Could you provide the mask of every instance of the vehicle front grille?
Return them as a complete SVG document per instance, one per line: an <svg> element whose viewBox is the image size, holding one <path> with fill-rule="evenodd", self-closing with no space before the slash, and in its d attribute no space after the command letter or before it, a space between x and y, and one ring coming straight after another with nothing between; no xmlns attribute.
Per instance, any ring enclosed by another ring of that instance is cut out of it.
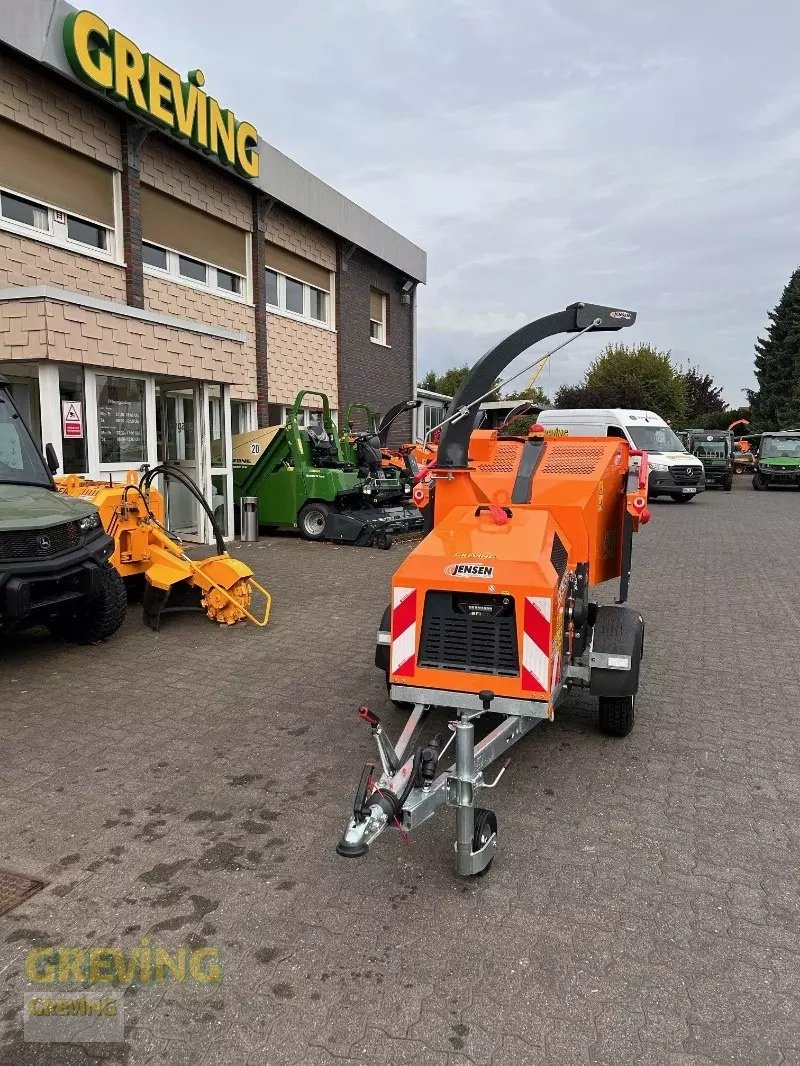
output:
<svg viewBox="0 0 800 1066"><path fill-rule="evenodd" d="M700 480L702 468L692 465L673 465L668 468L675 482L679 484L697 484Z"/></svg>
<svg viewBox="0 0 800 1066"><path fill-rule="evenodd" d="M71 522L40 530L26 531L0 532L0 561L14 561L50 558L78 548L82 543L82 535L78 522Z"/></svg>
<svg viewBox="0 0 800 1066"><path fill-rule="evenodd" d="M495 595L442 592L428 592L426 596L418 661L419 666L505 676L516 676L519 672L515 611L513 598Z"/></svg>

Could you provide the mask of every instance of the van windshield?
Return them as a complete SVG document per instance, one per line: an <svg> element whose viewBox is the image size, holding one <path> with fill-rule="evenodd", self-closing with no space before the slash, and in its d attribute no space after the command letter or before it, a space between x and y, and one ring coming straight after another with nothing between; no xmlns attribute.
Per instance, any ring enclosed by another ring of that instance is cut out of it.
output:
<svg viewBox="0 0 800 1066"><path fill-rule="evenodd" d="M0 484L29 484L51 488L51 481L43 460L32 440L20 416L0 388Z"/></svg>
<svg viewBox="0 0 800 1066"><path fill-rule="evenodd" d="M626 428L637 449L655 453L670 452L686 452L685 447L677 436L668 426L646 425L627 425Z"/></svg>

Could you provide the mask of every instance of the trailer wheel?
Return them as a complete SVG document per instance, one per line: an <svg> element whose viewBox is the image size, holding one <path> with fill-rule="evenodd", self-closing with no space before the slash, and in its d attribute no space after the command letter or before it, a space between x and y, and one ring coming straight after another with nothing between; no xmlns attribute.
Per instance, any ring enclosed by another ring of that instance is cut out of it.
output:
<svg viewBox="0 0 800 1066"><path fill-rule="evenodd" d="M626 736L632 731L634 724L634 710L635 696L625 696L615 697L609 696L607 697L599 697L599 725L602 732L611 736L622 737Z"/></svg>
<svg viewBox="0 0 800 1066"><path fill-rule="evenodd" d="M476 807L474 815L474 829L472 846L473 852L477 852L488 843L492 836L497 834L497 821L496 816L492 810ZM474 876L480 877L486 874L494 861L493 855L486 866Z"/></svg>
<svg viewBox="0 0 800 1066"><path fill-rule="evenodd" d="M300 533L305 539L314 540L319 540L324 537L328 514L330 513L330 507L325 503L318 501L312 501L303 506L298 515L297 523Z"/></svg>
<svg viewBox="0 0 800 1066"><path fill-rule="evenodd" d="M111 564L106 563L100 569L100 589L97 595L88 601L79 613L62 618L52 623L49 628L53 636L66 642L88 645L105 641L119 630L125 618L128 602L127 593L124 581Z"/></svg>

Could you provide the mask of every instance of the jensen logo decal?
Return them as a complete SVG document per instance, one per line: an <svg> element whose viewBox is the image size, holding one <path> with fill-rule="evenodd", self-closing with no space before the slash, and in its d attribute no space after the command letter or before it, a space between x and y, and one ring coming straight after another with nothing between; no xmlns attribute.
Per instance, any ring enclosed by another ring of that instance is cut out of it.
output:
<svg viewBox="0 0 800 1066"><path fill-rule="evenodd" d="M633 318L632 314L626 311L618 310L614 310L610 312L610 317L615 319L630 320Z"/></svg>
<svg viewBox="0 0 800 1066"><path fill-rule="evenodd" d="M494 566L471 564L461 564L450 564L444 568L444 573L449 576L453 577L470 578L480 578L491 579L494 573Z"/></svg>

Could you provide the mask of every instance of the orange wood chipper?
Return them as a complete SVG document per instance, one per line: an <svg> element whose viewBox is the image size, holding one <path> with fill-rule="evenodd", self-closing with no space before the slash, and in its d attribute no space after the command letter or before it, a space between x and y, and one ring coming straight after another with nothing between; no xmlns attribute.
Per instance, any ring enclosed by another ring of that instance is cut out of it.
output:
<svg viewBox="0 0 800 1066"><path fill-rule="evenodd" d="M430 492L431 530L398 568L377 640L376 664L385 674L391 700L412 710L397 744L390 742L375 714L363 707L359 713L371 725L381 763L364 767L350 820L336 850L347 858L362 855L387 825L410 833L446 804L456 809L456 867L462 876L486 871L497 851L496 815L474 805L478 790L495 786L506 767L489 783L484 776L487 767L542 721L552 721L556 707L572 688L585 689L598 698L600 728L609 735L624 736L632 729L644 634L642 615L626 606L633 534L647 519L647 458L620 438L549 438L535 425L527 437L499 437L497 431L472 431L474 409L511 361L536 342L556 334L616 330L635 321L635 313L598 305L576 304L520 329L481 358L455 397L442 429ZM444 708L451 719L449 741L421 740L429 712ZM616 606L597 606L589 587L613 579L621 583ZM474 721L489 712L497 724L476 744ZM455 759L448 768L442 758L454 741Z"/></svg>
<svg viewBox="0 0 800 1066"><path fill-rule="evenodd" d="M267 625L271 606L270 593L256 582L251 568L227 553L222 535L207 502L194 482L183 472L169 467L157 466L142 471L130 470L124 483L108 483L88 480L78 475L63 475L55 479L59 492L88 500L97 507L106 532L114 539L114 551L109 561L124 579L144 578L143 621L156 632L159 628L161 615L164 611L204 610L212 620L228 626L245 619L260 627ZM217 554L203 559L190 559L180 539L165 527L164 497L152 483L158 475L179 480L185 489L194 495L210 517L216 540ZM263 597L264 613L259 618L250 609L254 590Z"/></svg>

